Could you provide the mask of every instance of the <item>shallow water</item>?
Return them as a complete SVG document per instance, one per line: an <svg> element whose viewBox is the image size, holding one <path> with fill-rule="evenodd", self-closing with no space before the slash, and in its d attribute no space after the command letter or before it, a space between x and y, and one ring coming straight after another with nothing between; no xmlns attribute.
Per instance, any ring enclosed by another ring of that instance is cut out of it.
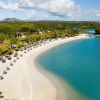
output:
<svg viewBox="0 0 100 100"><path fill-rule="evenodd" d="M96 38L87 39L77 40L67 43L63 44L52 49L46 52L45 52L38 57L38 63L42 65L45 69L59 76L71 85L75 90L81 94L82 94L89 97L90 99L91 100L100 100L100 38L96 37ZM83 97L78 100L85 100L87 99L83 99ZM72 100L74 100L73 98Z"/></svg>

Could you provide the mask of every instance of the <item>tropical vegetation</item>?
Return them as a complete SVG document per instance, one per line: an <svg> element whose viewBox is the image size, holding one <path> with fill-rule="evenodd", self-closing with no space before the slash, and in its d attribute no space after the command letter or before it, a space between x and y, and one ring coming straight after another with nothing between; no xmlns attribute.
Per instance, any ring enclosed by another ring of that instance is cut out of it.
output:
<svg viewBox="0 0 100 100"><path fill-rule="evenodd" d="M40 41L46 40L49 39L63 38L67 37L71 37L77 35L81 33L84 33L87 28L93 28L99 30L100 23L94 22L58 22L54 21L56 22L39 21L37 22L0 22L0 55L8 54L12 54L14 51L18 51L22 49L23 47L27 47L29 43L30 45L33 44L34 44L34 45Z"/></svg>

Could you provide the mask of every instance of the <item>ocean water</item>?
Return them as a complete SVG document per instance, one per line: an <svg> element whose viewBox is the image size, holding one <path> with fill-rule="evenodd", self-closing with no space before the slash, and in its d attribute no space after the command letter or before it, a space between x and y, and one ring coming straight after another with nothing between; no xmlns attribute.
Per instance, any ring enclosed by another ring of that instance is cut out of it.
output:
<svg viewBox="0 0 100 100"><path fill-rule="evenodd" d="M96 37L96 38L87 39L77 40L67 43L60 45L56 47L41 54L37 59L38 63L42 65L44 69L60 77L70 84L73 88L81 94L90 98L90 100L100 100L100 37ZM81 100L83 100L83 98L78 99ZM73 98L72 100L74 100Z"/></svg>

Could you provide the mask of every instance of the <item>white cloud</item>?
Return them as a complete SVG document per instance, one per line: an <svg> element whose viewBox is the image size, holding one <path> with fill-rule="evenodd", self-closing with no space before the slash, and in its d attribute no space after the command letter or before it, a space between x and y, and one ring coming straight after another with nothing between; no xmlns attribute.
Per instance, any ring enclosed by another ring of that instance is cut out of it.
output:
<svg viewBox="0 0 100 100"><path fill-rule="evenodd" d="M94 10L95 9L91 9L89 10L84 12L83 15L88 16L95 17L99 17L100 15L100 11Z"/></svg>
<svg viewBox="0 0 100 100"><path fill-rule="evenodd" d="M91 9L89 10L85 10L87 11L82 10L84 11L80 10L82 11L78 14L80 15L76 17L77 19L91 21L96 20L100 20L100 15L99 17L100 11L96 11L95 9Z"/></svg>
<svg viewBox="0 0 100 100"><path fill-rule="evenodd" d="M37 16L37 14L33 9L33 11L27 14L28 19L29 18L32 18Z"/></svg>
<svg viewBox="0 0 100 100"><path fill-rule="evenodd" d="M18 2L22 5L20 6L26 6L24 5L28 6L32 6L33 5L32 0L21 0Z"/></svg>
<svg viewBox="0 0 100 100"><path fill-rule="evenodd" d="M3 18L3 16L1 16L2 14L0 16L0 22Z"/></svg>
<svg viewBox="0 0 100 100"><path fill-rule="evenodd" d="M17 2L13 3L6 2L0 1L0 8L3 9L13 10L17 11L21 8L19 8L19 4Z"/></svg>
<svg viewBox="0 0 100 100"><path fill-rule="evenodd" d="M97 17L100 17L100 11L95 11Z"/></svg>
<svg viewBox="0 0 100 100"><path fill-rule="evenodd" d="M95 15L100 17L100 13L98 13Z"/></svg>
<svg viewBox="0 0 100 100"><path fill-rule="evenodd" d="M23 5L25 9L26 6L26 10L29 6L30 7L34 9L38 9L46 12L49 13L54 16L65 17L72 17L72 16L80 11L80 7L79 6L75 4L73 0L22 0L19 2L25 5Z"/></svg>
<svg viewBox="0 0 100 100"><path fill-rule="evenodd" d="M27 17L31 20L46 20L51 17L48 13L42 13L42 16L40 12L35 12L37 11L33 10L31 12L27 14Z"/></svg>
<svg viewBox="0 0 100 100"><path fill-rule="evenodd" d="M87 16L96 17L100 17L100 11L96 11L92 9L91 11L91 9L87 11L83 11L79 9L81 9L80 6L75 3L74 0L18 0L15 2L4 2L4 0L1 0L0 3L0 8L3 9L7 9L17 11L22 11L26 10L27 11L26 9L29 9L33 12L28 12L27 17L32 18L40 17L43 18L50 18L52 16L61 18L59 17L64 18L76 18L74 17L79 18L84 17L84 18L86 17L87 19ZM38 14L38 10L39 11L43 12L43 15L42 16Z"/></svg>
<svg viewBox="0 0 100 100"><path fill-rule="evenodd" d="M5 9L13 10L15 11L19 11L27 9L37 10L41 10L43 12L47 13L47 14L45 14L46 17L47 15L48 17L48 12L50 16L51 15L53 16L65 18L71 17L75 16L74 17L77 15L79 15L80 9L79 5L75 4L74 0L19 0L16 2L12 2L14 3L8 2L0 1L0 8ZM32 14L33 16L36 15L37 17L36 13L32 13L34 12L30 13L30 17Z"/></svg>

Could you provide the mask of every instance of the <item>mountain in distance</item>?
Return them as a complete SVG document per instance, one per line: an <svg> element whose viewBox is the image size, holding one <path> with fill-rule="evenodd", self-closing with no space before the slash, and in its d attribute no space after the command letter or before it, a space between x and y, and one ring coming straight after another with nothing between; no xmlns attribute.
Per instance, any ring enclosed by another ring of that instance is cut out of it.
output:
<svg viewBox="0 0 100 100"><path fill-rule="evenodd" d="M5 18L5 19L1 21L6 22L20 22L18 21L27 22L32 22L34 20L27 20L29 19L23 20L16 18Z"/></svg>
<svg viewBox="0 0 100 100"><path fill-rule="evenodd" d="M6 18L2 21L7 22L11 22L18 21L22 21L16 18Z"/></svg>
<svg viewBox="0 0 100 100"><path fill-rule="evenodd" d="M66 22L66 20L40 20L28 19L23 20L16 18L12 17L14 18L5 18L5 19L0 21L1 22L20 22L18 21L22 22L20 21L25 22L39 22L37 21L41 22L43 21L43 22L47 21L45 22ZM82 22L80 21L68 21L71 22ZM99 23L100 23L100 21L93 21ZM89 22L91 22L90 20Z"/></svg>

